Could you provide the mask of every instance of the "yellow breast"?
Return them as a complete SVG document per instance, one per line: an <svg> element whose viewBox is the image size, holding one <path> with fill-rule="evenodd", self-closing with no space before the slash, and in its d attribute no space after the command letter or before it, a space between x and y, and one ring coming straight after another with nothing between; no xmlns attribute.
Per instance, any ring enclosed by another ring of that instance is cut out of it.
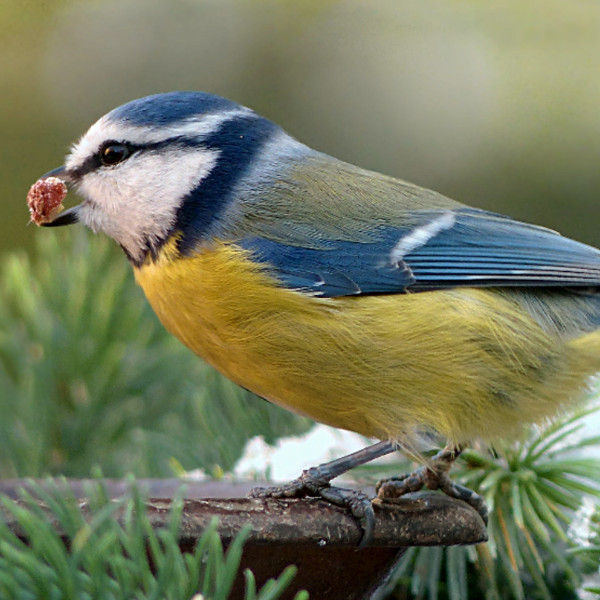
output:
<svg viewBox="0 0 600 600"><path fill-rule="evenodd" d="M223 243L188 258L180 258L168 245L156 262L150 262L136 270L136 278L163 324L186 345L235 382L282 406L328 424L380 438L398 438L411 435L416 429L433 428L456 443L477 437L492 439L512 432L523 423L537 421L555 412L558 405L580 391L593 367L573 343L561 342L547 333L525 312L517 312L508 297L485 290L466 289L412 294L349 297L325 299L286 289L236 246Z"/></svg>

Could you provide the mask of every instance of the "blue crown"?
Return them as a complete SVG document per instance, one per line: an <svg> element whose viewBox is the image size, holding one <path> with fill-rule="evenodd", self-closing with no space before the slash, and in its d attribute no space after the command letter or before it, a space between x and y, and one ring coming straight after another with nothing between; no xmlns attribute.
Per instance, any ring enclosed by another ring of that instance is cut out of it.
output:
<svg viewBox="0 0 600 600"><path fill-rule="evenodd" d="M118 107L109 113L108 117L112 120L125 121L135 125L144 126L163 126L186 119L195 115L221 111L239 109L241 105L221 97L204 92L184 91L176 91L167 93L157 94L137 99Z"/></svg>

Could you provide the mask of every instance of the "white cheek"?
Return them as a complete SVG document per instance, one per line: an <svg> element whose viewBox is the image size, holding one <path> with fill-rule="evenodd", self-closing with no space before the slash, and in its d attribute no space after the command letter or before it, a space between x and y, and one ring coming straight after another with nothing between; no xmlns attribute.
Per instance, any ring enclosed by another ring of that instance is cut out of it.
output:
<svg viewBox="0 0 600 600"><path fill-rule="evenodd" d="M147 241L153 243L163 239L172 228L182 199L204 179L210 174L218 159L219 151L186 148L147 154L135 155L125 162L112 168L102 168L85 176L80 185L81 194L91 202L81 206L79 220L94 230L106 233L126 248L134 258L140 258Z"/></svg>

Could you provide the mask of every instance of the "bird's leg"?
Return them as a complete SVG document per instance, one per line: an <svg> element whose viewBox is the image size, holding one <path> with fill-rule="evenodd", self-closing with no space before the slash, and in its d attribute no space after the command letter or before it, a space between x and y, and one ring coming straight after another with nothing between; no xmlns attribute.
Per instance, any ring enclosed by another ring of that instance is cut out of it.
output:
<svg viewBox="0 0 600 600"><path fill-rule="evenodd" d="M377 497L382 500L399 497L411 492L419 491L424 487L434 490L439 489L449 496L465 501L477 511L487 526L488 516L488 509L482 497L473 491L452 481L447 473L463 450L459 447L447 447L436 454L426 466L421 467L410 473L397 477L390 478L379 481L376 486Z"/></svg>
<svg viewBox="0 0 600 600"><path fill-rule="evenodd" d="M360 491L331 486L330 481L349 470L395 451L397 447L393 442L385 441L375 444L333 461L305 470L300 477L288 483L274 487L262 488L255 488L249 492L251 497L263 498L267 497L274 498L320 497L336 505L349 509L351 513L360 523L363 529L363 536L358 548L366 547L372 539L375 520L371 500L367 495Z"/></svg>

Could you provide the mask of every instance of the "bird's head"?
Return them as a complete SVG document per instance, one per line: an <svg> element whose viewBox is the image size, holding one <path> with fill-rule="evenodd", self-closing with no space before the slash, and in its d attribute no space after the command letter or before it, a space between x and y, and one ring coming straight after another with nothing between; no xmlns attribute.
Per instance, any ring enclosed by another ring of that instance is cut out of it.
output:
<svg viewBox="0 0 600 600"><path fill-rule="evenodd" d="M123 248L132 262L139 265L149 256L155 255L165 241L177 232L184 246L199 243L215 229L244 187L243 183L273 146L289 145L295 142L278 127L249 109L228 100L202 92L173 92L145 97L125 104L108 113L91 126L67 156L65 165L46 174L58 177L74 187L84 199L81 204L64 212L47 225L56 226L79 222L116 240Z"/></svg>

